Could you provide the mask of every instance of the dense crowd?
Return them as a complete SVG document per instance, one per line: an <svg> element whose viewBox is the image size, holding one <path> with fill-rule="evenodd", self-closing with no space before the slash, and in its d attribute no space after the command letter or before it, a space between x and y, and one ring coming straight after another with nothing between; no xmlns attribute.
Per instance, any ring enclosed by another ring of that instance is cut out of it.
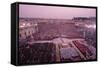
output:
<svg viewBox="0 0 100 68"><path fill-rule="evenodd" d="M97 41L96 38L96 31L92 31L91 33L91 31L87 31L86 33L86 37L85 38L88 44L94 46L95 48L97 43L95 42Z"/></svg>
<svg viewBox="0 0 100 68"><path fill-rule="evenodd" d="M26 35L26 32L25 35L24 33L25 37L24 39L19 39L19 63L22 64L28 64L43 63L49 63L56 62L56 58L57 60L55 53L56 55L55 51L56 49L55 44L51 43L38 43L30 44L27 42L33 41L33 42L37 41L41 41L46 40L46 41L55 39L56 38L64 36L64 37L75 38L84 38L88 45L92 45L92 46L96 47L96 34L95 29L93 33L93 30L81 27L77 27L73 24L75 23L61 23L63 24L55 23L57 24L51 23L46 24L48 23L43 24L45 23L39 23L38 26L38 30L37 32L30 35ZM79 56L77 56L75 49L71 48L62 48L61 51L61 55L65 56L66 58L66 56L70 58L71 55L74 55L71 59L74 60L76 59L72 59L74 56L74 58L78 58L77 60L81 60ZM88 48L83 45L76 42L73 42L77 44L76 46L82 53L86 58L86 51L87 49L87 53L88 51L91 57L91 53ZM65 59L61 58L61 61L65 61ZM66 60L70 61L72 60L68 59ZM85 36L84 34L85 32Z"/></svg>
<svg viewBox="0 0 100 68"><path fill-rule="evenodd" d="M25 45L19 47L19 63L22 64L28 64L41 63L45 63L49 62L47 63L55 62L56 59L55 54L55 45L52 43L36 43L32 45L27 44L23 44Z"/></svg>
<svg viewBox="0 0 100 68"><path fill-rule="evenodd" d="M96 29L90 28L88 28L84 27L86 28L81 27L77 27L78 32L80 32L80 33L85 40L87 41L88 45L90 45L96 47L96 40L97 42L96 37Z"/></svg>

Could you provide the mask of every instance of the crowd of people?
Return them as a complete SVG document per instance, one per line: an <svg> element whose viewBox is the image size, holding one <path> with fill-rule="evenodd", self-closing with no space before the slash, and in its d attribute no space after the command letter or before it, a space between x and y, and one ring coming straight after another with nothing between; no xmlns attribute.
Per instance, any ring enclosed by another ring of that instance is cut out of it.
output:
<svg viewBox="0 0 100 68"><path fill-rule="evenodd" d="M55 62L56 59L55 54L55 45L52 43L36 43L32 45L27 44L23 44L25 45L19 47L19 63L22 64L30 64L41 63L45 63L49 62L47 63Z"/></svg>
<svg viewBox="0 0 100 68"><path fill-rule="evenodd" d="M56 55L56 47L55 47L56 45L52 43L36 43L30 44L27 42L43 41L53 40L54 39L60 37L64 37L62 36L69 38L67 37L72 38L84 38L85 40L89 46L92 45L92 46L96 47L96 32L86 28L80 27L76 27L74 23L55 23L57 24L53 23L38 23L38 31L34 33L32 33L28 35L27 36L25 32L24 36L25 34L25 38L23 39L19 39L19 63L22 64L28 64L43 63L49 63L56 62L56 58L57 60L55 53ZM77 59L80 60L80 58L81 57L77 56L75 49L71 47L72 48L62 48L61 51L61 55L65 56L66 58L66 56L70 58L71 57L69 56L74 55L74 59L75 58L79 58ZM88 53L89 51L90 56L91 54L91 53L88 49L88 48L83 45L76 42L73 42L77 44L76 46L86 57L86 49ZM67 61L66 60L61 58L61 62L63 61ZM72 61L70 60L68 59L68 61ZM72 51L73 53L73 54L71 53ZM72 59L73 57L70 59L74 60Z"/></svg>
<svg viewBox="0 0 100 68"><path fill-rule="evenodd" d="M87 31L86 33L86 37L85 38L88 44L93 46L96 47L96 31Z"/></svg>
<svg viewBox="0 0 100 68"><path fill-rule="evenodd" d="M77 27L77 31L80 32L81 36L87 41L88 45L90 45L96 47L96 40L97 42L96 37L96 29L94 28L92 28L80 27L81 26Z"/></svg>

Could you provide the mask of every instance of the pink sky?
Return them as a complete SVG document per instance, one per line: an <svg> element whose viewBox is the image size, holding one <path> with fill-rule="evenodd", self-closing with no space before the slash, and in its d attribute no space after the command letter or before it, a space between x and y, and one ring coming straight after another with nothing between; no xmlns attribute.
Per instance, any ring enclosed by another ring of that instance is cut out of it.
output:
<svg viewBox="0 0 100 68"><path fill-rule="evenodd" d="M47 18L62 19L69 19L75 17L92 17L90 16L95 17L96 17L96 10L92 8L93 9L89 8L82 8L68 7L62 7L50 6L46 6L32 5L19 5L19 17L23 17L27 18L25 17L32 18Z"/></svg>

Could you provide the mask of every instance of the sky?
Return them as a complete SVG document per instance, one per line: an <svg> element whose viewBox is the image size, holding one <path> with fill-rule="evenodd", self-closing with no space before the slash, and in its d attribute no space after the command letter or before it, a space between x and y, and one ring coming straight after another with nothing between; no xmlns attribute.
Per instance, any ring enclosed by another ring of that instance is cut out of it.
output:
<svg viewBox="0 0 100 68"><path fill-rule="evenodd" d="M28 5L20 4L19 7L19 17L22 18L45 18L60 19L72 19L74 17L96 17L96 10L93 8L84 8L70 7L63 7L51 6L47 6L33 5Z"/></svg>

